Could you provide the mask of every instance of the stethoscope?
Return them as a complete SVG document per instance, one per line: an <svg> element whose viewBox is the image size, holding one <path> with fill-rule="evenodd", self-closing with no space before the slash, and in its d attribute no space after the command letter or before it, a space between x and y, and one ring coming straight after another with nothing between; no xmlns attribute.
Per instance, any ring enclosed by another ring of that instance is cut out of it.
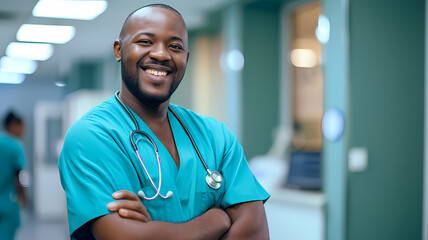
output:
<svg viewBox="0 0 428 240"><path fill-rule="evenodd" d="M154 189L156 190L156 194L152 197L146 197L143 191L141 190L138 192L138 196L147 200L152 200L159 196L165 199L173 196L172 190L167 192L166 196L164 196L160 193L162 181L161 167L160 162L157 145L151 136L147 133L141 130L137 121L127 106L123 103L119 97L119 91L115 93L116 99L127 113L132 120L134 124L136 129L130 133L130 138L131 144L142 166ZM154 149L156 156L158 166L159 176L159 181L157 188L154 183L143 162L139 153L137 144L140 139L138 139L136 143L133 138L134 134L140 134L146 137L152 145ZM210 170L203 158L192 136L187 128L183 122L175 112L172 108L168 107L169 111L173 114L185 131L189 138L201 162L208 174L207 174L205 178L207 183L209 187L215 190L219 189L221 187L221 183L223 179L222 175L217 171L210 171Z"/></svg>

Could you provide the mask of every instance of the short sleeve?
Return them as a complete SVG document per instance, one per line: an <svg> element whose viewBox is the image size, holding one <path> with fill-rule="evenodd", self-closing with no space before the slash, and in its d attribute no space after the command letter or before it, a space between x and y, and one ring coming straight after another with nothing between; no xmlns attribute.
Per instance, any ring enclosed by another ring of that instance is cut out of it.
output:
<svg viewBox="0 0 428 240"><path fill-rule="evenodd" d="M108 203L115 200L111 196L113 192L121 189L132 190L132 186L131 181L139 181L126 173L128 158L125 151L121 149L120 145L114 138L111 133L104 129L100 124L92 122L88 120L82 120L73 125L69 130L66 137L59 161L59 167L62 186L66 192L70 233L72 233L87 222L96 218L110 213L106 207Z"/></svg>
<svg viewBox="0 0 428 240"><path fill-rule="evenodd" d="M225 193L220 204L224 209L235 204L251 201L262 200L264 203L270 196L256 179L250 170L241 145L238 142L237 138L223 124L223 132L225 140L225 148L221 170L224 178L225 186Z"/></svg>

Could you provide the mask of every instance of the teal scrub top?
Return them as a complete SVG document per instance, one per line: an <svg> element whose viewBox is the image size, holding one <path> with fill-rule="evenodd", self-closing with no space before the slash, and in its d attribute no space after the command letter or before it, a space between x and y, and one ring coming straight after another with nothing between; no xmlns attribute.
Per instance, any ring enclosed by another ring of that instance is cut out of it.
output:
<svg viewBox="0 0 428 240"><path fill-rule="evenodd" d="M0 133L0 165L1 163L0 172L0 225L8 225L10 231L15 230L19 227L19 205L17 201L15 182L17 174L24 167L25 161L25 156L23 148L19 140L15 137L7 133ZM5 236L4 230L5 228L0 227L0 236ZM3 222L7 220L7 223Z"/></svg>
<svg viewBox="0 0 428 240"><path fill-rule="evenodd" d="M141 130L147 132L154 140L158 147L161 164L162 183L160 193L165 196L168 191L173 191L173 197L165 199L158 197L153 200L141 199L153 220L182 223L201 215L213 206L225 208L238 203L259 200L266 201L270 196L257 181L250 171L241 146L234 135L220 122L212 118L198 115L190 110L171 104L172 108L179 116L191 133L203 157L211 171L219 171L224 179L220 189L212 190L205 181L206 172L188 136L176 118L168 110L168 116L180 159L179 169L168 151L140 117L132 112L137 120ZM110 213L105 205L114 200L111 195L117 190L128 190L136 194L142 189L147 197L153 197L156 192L137 157L130 142L130 134L136 127L114 96L113 96L91 110L74 124L67 133L59 161L59 167L62 185L66 193L70 231L72 233L90 220ZM143 136L135 135L133 140L137 142L140 155L156 187L159 183L159 172L153 145Z"/></svg>

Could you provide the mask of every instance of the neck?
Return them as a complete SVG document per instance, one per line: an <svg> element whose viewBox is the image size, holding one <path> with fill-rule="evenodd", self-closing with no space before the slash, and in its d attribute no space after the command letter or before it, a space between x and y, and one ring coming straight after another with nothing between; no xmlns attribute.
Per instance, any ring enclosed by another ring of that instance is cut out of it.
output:
<svg viewBox="0 0 428 240"><path fill-rule="evenodd" d="M6 128L6 132L7 132L11 135L17 138L21 138L22 137L22 133L21 132L18 128L19 127L14 126L16 127L10 127Z"/></svg>
<svg viewBox="0 0 428 240"><path fill-rule="evenodd" d="M11 131L7 131L8 134L12 135L12 136L17 138L21 138L21 137L18 133Z"/></svg>
<svg viewBox="0 0 428 240"><path fill-rule="evenodd" d="M125 88L122 88L119 94L119 97L123 103L136 113L147 125L158 125L164 123L168 120L167 115L168 108L169 104L169 100L162 103L146 101L145 102L141 101Z"/></svg>

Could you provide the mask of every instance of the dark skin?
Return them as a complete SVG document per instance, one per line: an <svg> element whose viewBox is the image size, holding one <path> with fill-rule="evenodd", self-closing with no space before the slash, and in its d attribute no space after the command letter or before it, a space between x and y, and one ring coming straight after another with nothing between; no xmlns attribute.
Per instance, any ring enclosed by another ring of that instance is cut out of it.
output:
<svg viewBox="0 0 428 240"><path fill-rule="evenodd" d="M140 10L133 14L124 25L120 35L120 39L115 41L114 46L115 57L122 65L122 88L119 96L123 102L141 117L170 153L179 168L180 160L167 115L167 109L171 95L179 85L184 74L189 56L187 38L187 30L183 20L180 15L169 9L154 7L148 7ZM152 220L150 215L136 194L122 189L111 196L118 201L109 203L107 207L112 213L99 218L92 224L92 232L97 239L258 239L269 239L268 230L264 207L261 201L248 202L234 205L224 210L219 208L212 208L200 216L195 218L188 222L178 224Z"/></svg>
<svg viewBox="0 0 428 240"><path fill-rule="evenodd" d="M206 235L201 235L195 239L228 239L232 240L237 239L252 239L256 240L261 239L269 239L268 227L263 204L262 201L253 201L234 205L226 209L225 211L230 218L231 224L228 230L224 232L221 236L212 238L207 238ZM115 200L123 200L109 203L107 207L111 212L117 212L120 217L147 223L152 221L150 215L135 193L124 190L115 192L112 196ZM204 229L200 229L208 226L202 224L199 228L195 225L189 227L193 234ZM177 239L177 236L182 236L177 234L176 236L165 235L161 238L148 238L151 239ZM194 239L187 235L183 235L183 239Z"/></svg>
<svg viewBox="0 0 428 240"><path fill-rule="evenodd" d="M16 121L11 121L11 123L7 126L6 127L6 131L11 134L19 138L22 138L24 135L25 127L23 122L15 120Z"/></svg>
<svg viewBox="0 0 428 240"><path fill-rule="evenodd" d="M170 10L159 8L148 8L140 10L130 18L124 26L120 35L120 40L115 41L114 45L114 49L116 60L121 62L122 70L122 88L119 96L121 100L139 115L167 149L179 168L180 163L178 153L167 116L167 111L170 97L180 83L185 71L189 56L187 31L184 22L180 16ZM145 18L143 14L151 14L150 18ZM160 29L161 29L167 32L161 32Z"/></svg>

